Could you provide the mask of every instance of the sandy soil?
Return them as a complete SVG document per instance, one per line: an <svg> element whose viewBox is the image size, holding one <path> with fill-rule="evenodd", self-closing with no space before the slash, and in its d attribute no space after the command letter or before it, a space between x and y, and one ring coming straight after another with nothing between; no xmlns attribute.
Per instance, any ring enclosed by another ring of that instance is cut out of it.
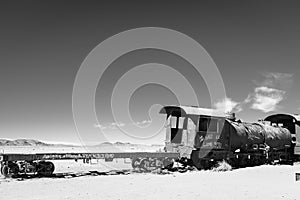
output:
<svg viewBox="0 0 300 200"><path fill-rule="evenodd" d="M144 174L117 175L113 176L88 176L68 179L48 178L39 178L21 181L9 179L2 179L0 182L0 190L1 196L5 199L13 200L22 199L72 199L77 200L86 199L126 199L130 200L135 199L216 199L221 200L230 199L273 199L287 199L291 200L300 198L300 182L295 182L295 171L300 170L300 165L294 166L263 166L252 168L239 169L229 172L213 172L209 171L191 172L181 174L177 173L166 175Z"/></svg>
<svg viewBox="0 0 300 200"><path fill-rule="evenodd" d="M71 178L41 178L25 179L21 181L17 179L0 179L0 199L16 200L21 199L31 199L35 200L40 199L50 200L69 199L76 200L87 199L126 199L130 200L137 199L180 199L184 200L191 199L216 199L220 200L245 199L265 199L287 199L292 200L300 199L300 182L295 182L295 172L300 172L300 163L293 166L282 165L280 166L272 166L268 165L249 168L239 169L227 172L198 171L194 172L166 174L168 175L146 174L112 175L108 176L86 176ZM56 168L55 173L66 172L86 172L90 170L105 171L113 169L122 169L126 168L130 169L130 164L121 159L108 163L94 161L92 165L84 164L82 162L68 161L55 161Z"/></svg>

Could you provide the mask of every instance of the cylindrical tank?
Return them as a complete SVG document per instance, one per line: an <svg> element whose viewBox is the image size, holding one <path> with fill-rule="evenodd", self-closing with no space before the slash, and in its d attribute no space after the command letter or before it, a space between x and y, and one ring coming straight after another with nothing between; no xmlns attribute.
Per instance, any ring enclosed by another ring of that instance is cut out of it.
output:
<svg viewBox="0 0 300 200"><path fill-rule="evenodd" d="M236 122L232 121L227 121L230 125L230 142L231 148L232 150L241 149L245 149L253 144L263 144L265 141L264 127L259 124L247 123Z"/></svg>
<svg viewBox="0 0 300 200"><path fill-rule="evenodd" d="M278 126L274 127L273 126L261 123L244 123L227 120L229 124L230 130L230 144L233 151L237 149L245 149L253 144L266 144L272 148L276 148L279 149L283 148L287 145L291 145L291 134L289 130Z"/></svg>
<svg viewBox="0 0 300 200"><path fill-rule="evenodd" d="M278 126L274 127L270 125L264 125L265 133L265 138L266 144L272 148L276 148L279 149L283 148L287 145L291 145L292 137L291 133L290 132L287 128L280 127Z"/></svg>

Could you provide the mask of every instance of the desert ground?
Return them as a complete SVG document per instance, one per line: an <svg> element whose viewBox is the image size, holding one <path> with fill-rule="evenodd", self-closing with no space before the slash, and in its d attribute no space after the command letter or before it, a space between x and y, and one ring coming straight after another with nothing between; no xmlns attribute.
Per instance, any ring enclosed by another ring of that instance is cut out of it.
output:
<svg viewBox="0 0 300 200"><path fill-rule="evenodd" d="M0 199L15 200L22 199L42 200L53 199L57 200L62 199L79 200L83 199L87 200L124 199L180 199L184 200L189 199L216 199L220 200L245 199L270 199L274 200L279 199L284 199L293 200L300 199L300 181L295 182L295 173L300 171L300 163L293 166L285 165L267 165L238 169L231 171L224 172L204 171L191 171L184 173L175 172L163 175L148 173L133 173L125 175L97 175L99 176L87 175L78 177L56 178L14 178L0 178ZM102 172L118 169L132 169L127 160L119 159L112 162L108 162L93 160L92 164L86 164L81 161L76 162L72 160L68 161L54 161L56 168L54 173L82 173L96 170ZM17 148L9 147L4 150L5 152L26 151L31 152L32 148L19 147ZM41 148L35 148L33 151L47 152L49 149ZM64 147L64 152L74 150L74 152L80 150L73 147L70 149ZM50 151L57 150L59 149L50 149Z"/></svg>

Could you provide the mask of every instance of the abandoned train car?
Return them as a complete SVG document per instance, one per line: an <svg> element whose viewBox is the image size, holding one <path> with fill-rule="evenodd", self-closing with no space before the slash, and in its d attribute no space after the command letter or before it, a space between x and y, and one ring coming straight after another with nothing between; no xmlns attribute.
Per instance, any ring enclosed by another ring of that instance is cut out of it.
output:
<svg viewBox="0 0 300 200"><path fill-rule="evenodd" d="M232 165L236 167L241 167L245 166L258 165L265 163L282 162L292 162L296 157L295 153L296 137L296 126L300 124L300 118L294 115L273 115L268 117L264 120L254 123L247 123L236 120L234 114L230 115L223 114L214 110L188 106L164 106L159 113L167 115L166 120L166 135L165 150L168 152L176 152L180 153L180 159L182 163L196 166L198 168L208 168L212 166L217 162L222 160L226 160Z"/></svg>

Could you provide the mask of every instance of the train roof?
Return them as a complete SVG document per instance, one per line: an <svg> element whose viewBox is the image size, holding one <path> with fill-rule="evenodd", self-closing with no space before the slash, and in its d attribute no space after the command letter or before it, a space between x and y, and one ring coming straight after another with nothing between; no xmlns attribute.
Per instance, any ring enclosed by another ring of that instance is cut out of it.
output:
<svg viewBox="0 0 300 200"><path fill-rule="evenodd" d="M185 116L192 115L201 116L199 115L208 116L220 117L224 117L228 116L226 114L214 109L203 108L190 106L165 106L160 110L159 114L164 114L176 116Z"/></svg>
<svg viewBox="0 0 300 200"><path fill-rule="evenodd" d="M276 114L269 116L265 118L265 121L268 121L276 123L280 123L284 121L292 121L296 123L296 124L300 126L300 115L292 114Z"/></svg>

